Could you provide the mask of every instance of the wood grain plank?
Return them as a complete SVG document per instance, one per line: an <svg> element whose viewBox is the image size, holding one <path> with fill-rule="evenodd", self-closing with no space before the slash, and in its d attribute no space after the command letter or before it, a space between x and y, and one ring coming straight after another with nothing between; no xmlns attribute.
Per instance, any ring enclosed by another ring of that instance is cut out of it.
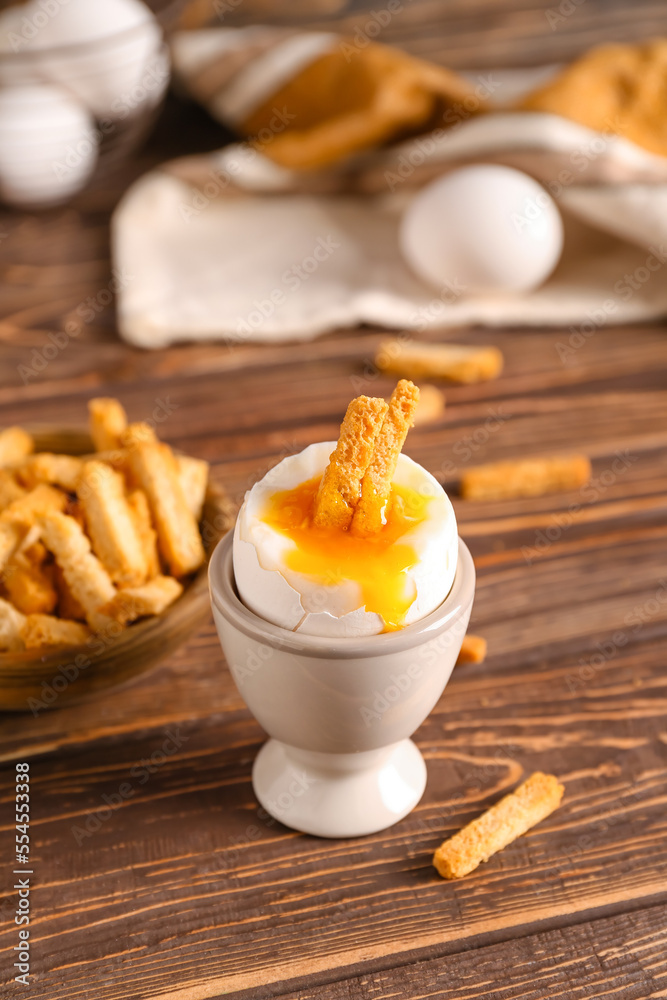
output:
<svg viewBox="0 0 667 1000"><path fill-rule="evenodd" d="M389 831L356 841L327 842L293 833L259 813L250 786L250 765L262 734L244 709L222 712L202 723L177 727L181 746L142 781L146 764L163 743L167 730L127 733L122 740L90 742L84 756L74 748L33 760L33 850L38 883L34 892L36 997L85 997L93 978L101 1000L124 996L208 997L317 972L340 975L346 967L402 955L429 954L481 944L500 931L516 935L602 909L624 909L629 903L663 897L667 889L667 734L664 723L667 693L662 644L648 643L625 649L573 685L579 667L577 658L552 659L536 668L459 669L417 737L430 769L426 795L414 813ZM536 768L554 770L566 783L566 802L556 814L464 881L444 884L429 865L432 848L527 773ZM114 808L119 787L127 781L134 792ZM4 813L12 772L4 771L1 800ZM130 943L117 951L110 961L109 942L118 939ZM165 980L163 956L169 950L170 982Z"/></svg>
<svg viewBox="0 0 667 1000"><path fill-rule="evenodd" d="M317 987L308 987L282 994L280 1000L388 1000L399 996L404 1000L424 1000L433 996L445 1000L477 1000L501 997L505 1000L532 1000L609 996L619 1000L641 1000L667 994L667 908L656 906L639 913L634 912L522 938L444 958L410 964ZM255 994L258 998L275 994L263 991Z"/></svg>

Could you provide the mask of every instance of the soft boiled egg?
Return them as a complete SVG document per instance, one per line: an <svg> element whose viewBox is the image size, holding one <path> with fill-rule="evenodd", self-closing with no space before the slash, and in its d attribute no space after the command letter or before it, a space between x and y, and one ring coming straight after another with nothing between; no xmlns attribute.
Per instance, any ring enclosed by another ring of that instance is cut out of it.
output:
<svg viewBox="0 0 667 1000"><path fill-rule="evenodd" d="M552 198L540 184L531 177L515 169L503 166L482 164L458 169L426 185L415 197L402 216L399 239L403 257L415 273L432 286L454 288L465 294L492 292L527 292L543 283L558 263L563 247L563 227L560 214Z"/></svg>
<svg viewBox="0 0 667 1000"><path fill-rule="evenodd" d="M319 636L354 637L394 630L417 621L435 610L449 594L456 570L458 547L456 519L451 503L438 480L407 456L400 454L394 478L391 504L383 530L369 538L360 538L339 529L314 528L310 519L319 482L336 443L325 442L311 445L299 454L284 459L247 493L236 524L233 551L234 572L240 598L249 609L267 621L290 630Z"/></svg>

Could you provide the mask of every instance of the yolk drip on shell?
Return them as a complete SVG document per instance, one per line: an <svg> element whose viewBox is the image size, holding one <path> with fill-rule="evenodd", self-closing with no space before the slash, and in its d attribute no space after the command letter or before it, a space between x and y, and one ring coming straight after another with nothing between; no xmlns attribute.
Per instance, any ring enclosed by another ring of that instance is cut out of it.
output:
<svg viewBox="0 0 667 1000"><path fill-rule="evenodd" d="M320 584L331 586L346 580L355 581L360 587L366 611L380 614L385 624L385 631L397 630L403 626L405 616L416 595L414 584L407 575L408 570L418 562L418 555L411 545L400 542L401 537L425 519L429 498L408 487L394 485L385 523L381 531L371 537L359 538L339 529L317 528L312 523L312 512L321 477L318 476L290 490L278 492L271 497L263 521L289 537L297 546L285 556L286 568L314 578Z"/></svg>

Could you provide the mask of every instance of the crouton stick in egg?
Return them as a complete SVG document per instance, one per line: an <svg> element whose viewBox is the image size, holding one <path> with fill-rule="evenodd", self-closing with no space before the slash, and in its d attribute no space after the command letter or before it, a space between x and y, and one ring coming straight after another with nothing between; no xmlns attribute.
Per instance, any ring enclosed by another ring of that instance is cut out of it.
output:
<svg viewBox="0 0 667 1000"><path fill-rule="evenodd" d="M377 533L385 522L386 509L391 497L392 482L399 456L409 430L412 425L419 398L419 389L410 381L400 379L391 397L387 412L375 444L372 459L361 481L361 495L353 516L351 530L356 536L366 536Z"/></svg>
<svg viewBox="0 0 667 1000"><path fill-rule="evenodd" d="M313 521L316 526L344 529L349 527L359 498L362 479L372 459L375 444L388 408L384 399L364 396L360 396L349 403L341 428L336 448L332 454L322 479L316 499Z"/></svg>

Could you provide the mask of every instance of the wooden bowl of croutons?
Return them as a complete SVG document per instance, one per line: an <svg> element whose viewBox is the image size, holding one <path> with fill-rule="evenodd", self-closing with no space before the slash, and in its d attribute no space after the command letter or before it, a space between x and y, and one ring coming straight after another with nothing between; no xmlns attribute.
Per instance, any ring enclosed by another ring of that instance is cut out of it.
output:
<svg viewBox="0 0 667 1000"><path fill-rule="evenodd" d="M0 710L39 712L86 698L100 690L119 685L144 672L182 644L203 623L209 612L207 564L211 551L234 522L234 509L224 492L208 483L208 463L173 452L147 423L129 424L117 399L91 399L89 431L40 427L0 430Z"/></svg>

